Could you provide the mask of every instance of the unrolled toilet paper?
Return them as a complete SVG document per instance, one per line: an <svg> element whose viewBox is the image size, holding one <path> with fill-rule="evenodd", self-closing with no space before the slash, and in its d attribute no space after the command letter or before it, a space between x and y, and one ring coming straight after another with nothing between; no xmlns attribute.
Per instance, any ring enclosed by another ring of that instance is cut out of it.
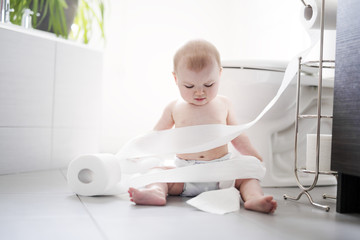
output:
<svg viewBox="0 0 360 240"><path fill-rule="evenodd" d="M92 155L83 155L78 157L71 162L68 169L68 184L75 193L85 196L112 195L126 193L130 187L134 187L139 188L155 182L196 182L227 181L238 179L253 178L262 179L265 174L265 167L255 157L249 156L238 156L226 161L170 169L153 171L143 174L136 174L129 177L122 172L121 163L115 155L109 154L96 154Z"/></svg>
<svg viewBox="0 0 360 240"><path fill-rule="evenodd" d="M326 172L330 171L331 159L331 146L332 136L327 134L321 134L320 137L319 167L319 171L326 171ZM317 135L315 134L307 134L307 139L306 160L306 169L312 171L316 171L316 151Z"/></svg>
<svg viewBox="0 0 360 240"><path fill-rule="evenodd" d="M141 187L154 182L184 182L191 181L198 182L223 181L244 178L254 178L261 179L265 173L265 169L258 159L248 156L239 156L227 161L185 167L155 172L151 172L128 179L124 179L125 173L134 172L144 172L143 166L148 164L140 164L144 158L154 157L179 153L191 153L204 151L210 149L226 144L259 121L265 114L276 102L295 76L297 72L298 63L297 58L300 56L306 55L316 41L314 40L310 48L301 53L290 62L285 72L283 81L277 93L260 114L252 121L246 124L234 126L229 126L221 124L215 124L185 127L161 131L154 131L135 138L123 147L116 156L109 154L87 155L78 157L71 162L68 169L68 182L70 187L75 193L86 196L121 194L126 192L129 186Z"/></svg>

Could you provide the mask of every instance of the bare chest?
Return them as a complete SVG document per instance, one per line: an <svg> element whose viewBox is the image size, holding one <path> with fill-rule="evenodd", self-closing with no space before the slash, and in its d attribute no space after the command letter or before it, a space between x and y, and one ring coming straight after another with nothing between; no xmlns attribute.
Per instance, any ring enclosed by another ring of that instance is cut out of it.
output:
<svg viewBox="0 0 360 240"><path fill-rule="evenodd" d="M181 103L176 105L173 110L173 116L175 123L175 127L182 127L195 125L212 124L226 124L226 122L228 111L226 105L218 102L211 102L203 106L197 106L187 103Z"/></svg>

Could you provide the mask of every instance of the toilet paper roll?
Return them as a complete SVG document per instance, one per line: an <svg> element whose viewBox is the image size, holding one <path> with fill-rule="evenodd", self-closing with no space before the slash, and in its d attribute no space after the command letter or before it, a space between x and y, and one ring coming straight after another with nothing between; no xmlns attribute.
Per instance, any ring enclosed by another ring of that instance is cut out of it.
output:
<svg viewBox="0 0 360 240"><path fill-rule="evenodd" d="M117 194L121 192L125 192L127 189L122 188L122 185L119 184L121 180L122 175L118 159L112 154L94 154L90 155L83 155L76 158L69 164L68 170L67 174L68 184L72 190L76 193L80 195L87 196L106 195L110 195Z"/></svg>
<svg viewBox="0 0 360 240"><path fill-rule="evenodd" d="M308 6L305 6L301 9L300 14L300 19L304 27L309 30L312 29L320 29L321 10L321 6L322 0L307 0L305 1L307 5ZM324 24L324 28L328 30L335 30L336 28L337 1L338 0L326 0L325 3Z"/></svg>
<svg viewBox="0 0 360 240"><path fill-rule="evenodd" d="M319 171L326 171L326 172L330 171L331 159L331 147L332 135L321 134L320 137L319 167ZM307 142L306 163L306 169L312 171L316 171L316 151L317 135L315 134L307 134Z"/></svg>

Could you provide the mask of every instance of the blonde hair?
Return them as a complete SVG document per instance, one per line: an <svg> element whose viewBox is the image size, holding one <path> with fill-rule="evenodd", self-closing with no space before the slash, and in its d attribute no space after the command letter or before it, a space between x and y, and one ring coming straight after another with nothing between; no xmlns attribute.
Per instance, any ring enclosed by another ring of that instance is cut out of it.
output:
<svg viewBox="0 0 360 240"><path fill-rule="evenodd" d="M200 71L209 64L211 64L214 58L220 69L221 65L219 52L214 45L207 41L203 40L193 40L188 42L178 50L174 56L173 62L174 66L174 72L178 71L179 64L183 59L187 68L194 71Z"/></svg>

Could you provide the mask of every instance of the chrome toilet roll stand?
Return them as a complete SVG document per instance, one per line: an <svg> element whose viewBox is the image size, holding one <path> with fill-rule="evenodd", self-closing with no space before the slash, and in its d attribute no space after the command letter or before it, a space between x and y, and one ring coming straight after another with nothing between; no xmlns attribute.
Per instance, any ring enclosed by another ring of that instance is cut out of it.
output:
<svg viewBox="0 0 360 240"><path fill-rule="evenodd" d="M319 61L314 61L302 62L302 57L299 58L297 78L296 108L295 129L295 160L294 171L297 183L301 191L297 197L292 197L286 194L283 195L284 199L299 200L304 193L312 205L323 209L329 212L330 208L328 205L324 205L314 202L309 192L317 185L319 174L334 175L337 179L337 172L331 171L319 171L319 164L320 142L320 133L321 119L326 118L332 118L332 115L322 115L321 112L322 84L323 78L322 76L323 68L328 68L335 69L335 60L323 60L323 53L324 31L324 18L325 0L322 0L321 8L320 31L320 50ZM298 123L300 119L317 119L316 142L316 158L315 171L311 171L303 168L298 169L298 135L299 131L298 127ZM300 84L301 78L302 66L313 68L318 68L318 87L317 110L317 115L303 115L299 113L300 93ZM298 174L300 172L310 174L315 174L314 180L311 186L306 187L300 182ZM336 197L330 196L323 194L323 198L326 199L327 198L336 199ZM303 4L308 7L303 0L302 0Z"/></svg>

